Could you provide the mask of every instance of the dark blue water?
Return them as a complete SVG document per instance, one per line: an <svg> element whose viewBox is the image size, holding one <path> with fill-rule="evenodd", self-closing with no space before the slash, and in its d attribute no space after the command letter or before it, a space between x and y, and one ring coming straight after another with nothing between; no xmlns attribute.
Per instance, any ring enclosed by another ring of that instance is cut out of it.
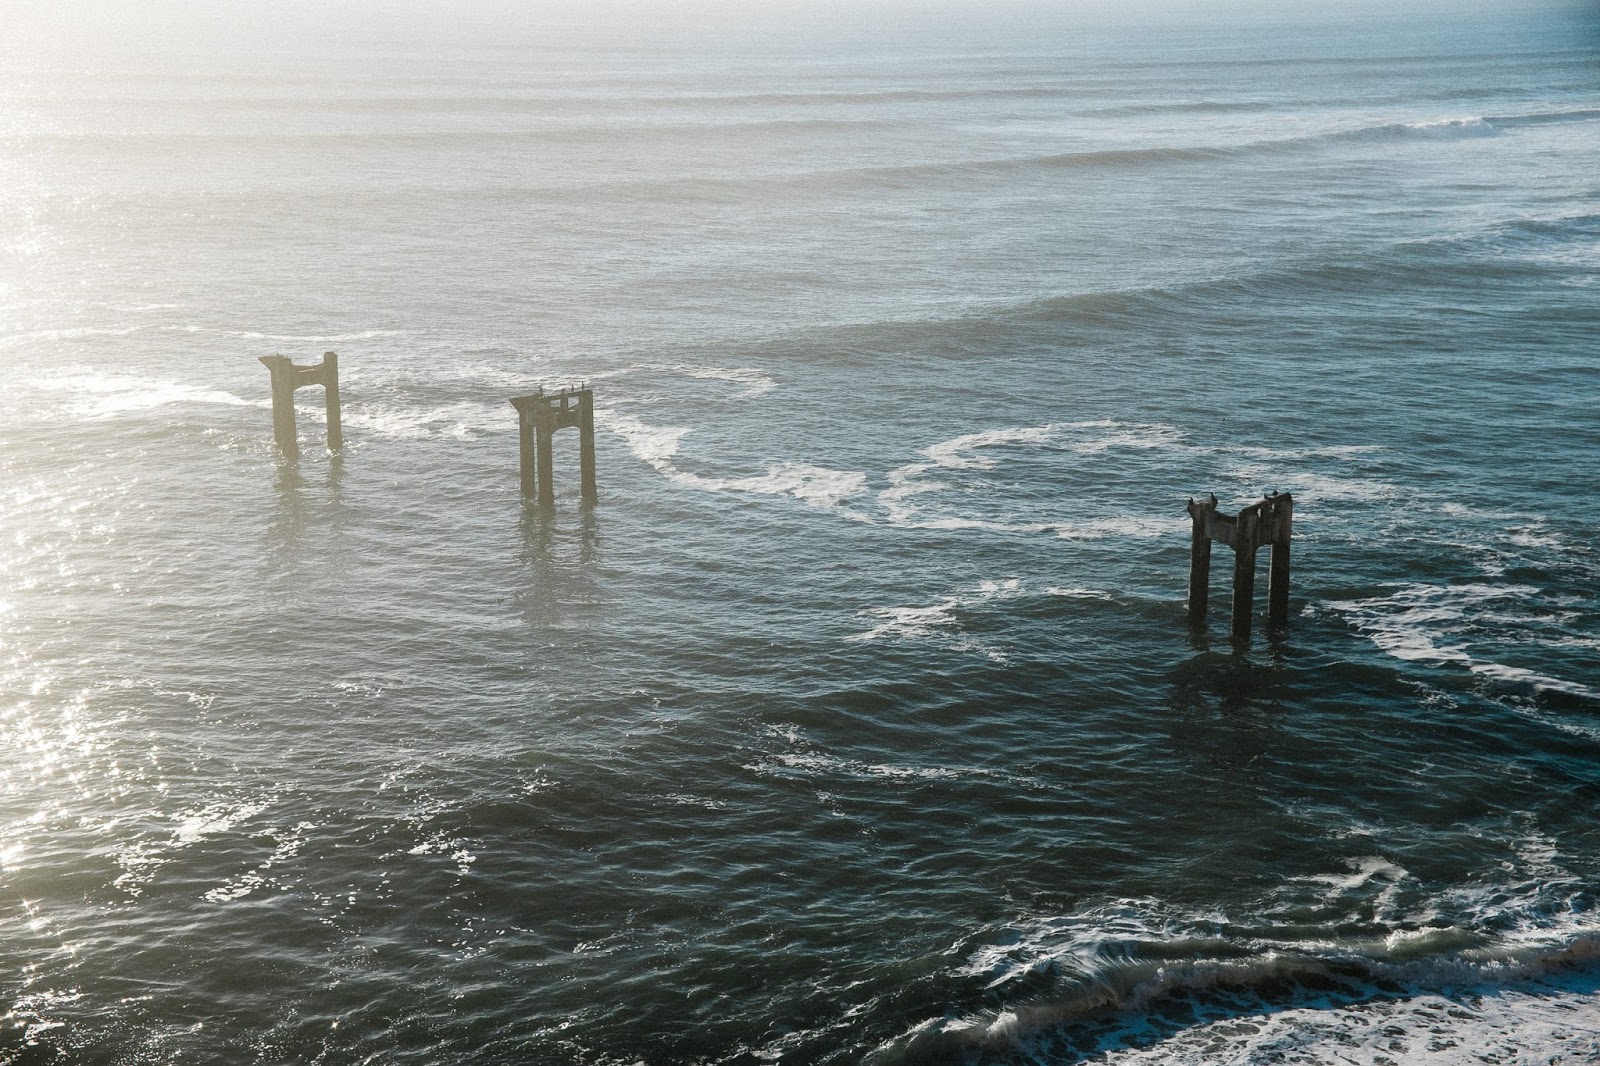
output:
<svg viewBox="0 0 1600 1066"><path fill-rule="evenodd" d="M83 57L13 45L0 84L0 926L0 1062L672 1063L1584 1061L1599 1054L1600 557L1594 541L1600 398L1600 38L1590 10L1530 6L1446 15L1138 23L928 21L873 35L827 27L613 36L595 30L342 34L295 48L186 40ZM1188 497L1213 492L1230 512L1276 490L1295 494L1295 567L1289 628L1236 647L1225 634L1228 565L1215 567L1210 629L1187 626ZM600 502L579 501L576 440L559 437L553 510L518 500L513 395L581 379L597 390ZM302 461L276 458L262 354L310 362L339 351L347 447L326 452L317 389L301 392Z"/></svg>

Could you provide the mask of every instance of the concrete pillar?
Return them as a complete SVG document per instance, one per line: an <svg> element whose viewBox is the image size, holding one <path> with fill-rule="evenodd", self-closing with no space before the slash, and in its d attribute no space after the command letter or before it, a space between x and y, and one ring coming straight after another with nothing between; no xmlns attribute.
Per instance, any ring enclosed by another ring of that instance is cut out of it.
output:
<svg viewBox="0 0 1600 1066"><path fill-rule="evenodd" d="M553 450L552 445L554 426L554 419L549 409L541 406L537 411L535 427L537 438L538 496L541 505L553 506L555 501L553 475Z"/></svg>
<svg viewBox="0 0 1600 1066"><path fill-rule="evenodd" d="M580 399L580 409L578 413L578 426L580 434L580 462L581 492L583 500L593 503L597 498L597 482L594 437L594 414L592 393L584 393Z"/></svg>
<svg viewBox="0 0 1600 1066"><path fill-rule="evenodd" d="M519 430L521 494L525 497L535 497L538 492L538 474L536 462L536 445L532 411L519 407Z"/></svg>
<svg viewBox="0 0 1600 1066"><path fill-rule="evenodd" d="M581 493L585 502L593 502L597 498L592 391L586 388L569 388L547 394L541 390L524 396L512 397L510 401L519 413L521 483L523 495L537 498L542 505L553 505L555 501L553 470L554 460L552 442L555 432L565 428L578 428L580 440Z"/></svg>
<svg viewBox="0 0 1600 1066"><path fill-rule="evenodd" d="M1235 567L1232 606L1232 638L1241 641L1248 640L1251 632L1255 576L1255 558L1258 545L1257 540L1258 531L1255 512L1247 510L1240 514L1235 534Z"/></svg>
<svg viewBox="0 0 1600 1066"><path fill-rule="evenodd" d="M1293 500L1288 494L1276 497L1275 518L1269 566L1268 615L1269 626L1280 627L1287 625L1289 614L1290 548L1292 528Z"/></svg>
<svg viewBox="0 0 1600 1066"><path fill-rule="evenodd" d="M1188 511L1193 519L1188 607L1191 625L1204 622L1212 540L1219 540L1235 549L1231 619L1232 637L1242 643L1250 638L1254 594L1256 553L1263 544L1272 546L1269 576L1269 623L1276 628L1287 624L1293 501L1289 494L1273 494L1240 511L1236 517L1215 514L1216 496L1207 501L1188 500Z"/></svg>
<svg viewBox="0 0 1600 1066"><path fill-rule="evenodd" d="M324 354L322 368L322 381L325 391L327 430L327 448L336 451L343 447L340 397L338 379L338 363L336 353L329 351Z"/></svg>
<svg viewBox="0 0 1600 1066"><path fill-rule="evenodd" d="M294 405L294 393L297 381L296 369L288 357L279 355L260 357L260 361L269 369L272 393L273 426L275 442L283 457L293 460L299 458L299 452Z"/></svg>
<svg viewBox="0 0 1600 1066"><path fill-rule="evenodd" d="M1188 593L1188 617L1191 624L1198 625L1203 623L1207 612L1208 602L1209 574L1211 559L1211 542L1208 532L1208 515L1215 510L1217 500L1213 497L1208 501L1197 502L1191 499L1188 505L1193 522Z"/></svg>
<svg viewBox="0 0 1600 1066"><path fill-rule="evenodd" d="M337 353L327 352L319 365L296 367L288 357L277 355L259 357L260 361L269 368L273 398L273 418L275 442L285 458L298 459L299 453L294 405L294 393L300 386L321 384L324 388L327 417L327 447L334 452L342 448L342 423L337 371Z"/></svg>

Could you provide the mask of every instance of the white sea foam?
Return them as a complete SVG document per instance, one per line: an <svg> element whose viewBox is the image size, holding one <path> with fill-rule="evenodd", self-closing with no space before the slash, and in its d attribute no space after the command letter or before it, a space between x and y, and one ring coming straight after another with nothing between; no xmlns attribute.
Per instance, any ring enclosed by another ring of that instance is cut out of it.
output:
<svg viewBox="0 0 1600 1066"><path fill-rule="evenodd" d="M723 367L689 364L643 363L600 372L591 375L592 380L624 379L643 373L666 373L704 380L722 381L743 386L742 390L734 394L732 398L750 398L762 395L776 388L778 383L768 374L758 369L743 367Z"/></svg>
<svg viewBox="0 0 1600 1066"><path fill-rule="evenodd" d="M962 590L930 605L873 608L864 613L883 621L867 630L844 639L852 642L932 640L958 649L979 652L995 662L1008 662L1008 656L998 646L973 639L966 632L960 613L999 600L1011 600L1026 594L1020 579L1011 578L995 581L984 581L971 588Z"/></svg>
<svg viewBox="0 0 1600 1066"><path fill-rule="evenodd" d="M1447 138L1464 137L1485 137L1497 135L1500 131L1494 124L1480 116L1467 116L1406 124L1400 125L1399 129L1418 136Z"/></svg>
<svg viewBox="0 0 1600 1066"><path fill-rule="evenodd" d="M975 530L1000 533L1041 533L1054 532L1059 528L1057 523L1045 522L1010 522L955 516L926 518L913 521L891 514L890 523L911 528L934 530Z"/></svg>
<svg viewBox="0 0 1600 1066"><path fill-rule="evenodd" d="M1326 886L1321 892L1323 903L1353 903L1361 919L1396 923L1405 917L1396 907L1402 888L1412 877L1403 867L1380 855L1370 855L1345 859L1346 872L1313 875L1291 880L1287 887L1292 891L1297 883L1313 886Z"/></svg>
<svg viewBox="0 0 1600 1066"><path fill-rule="evenodd" d="M223 390L206 388L183 383L113 374L72 374L40 380L35 387L47 391L69 394L65 413L75 418L104 419L130 412L171 405L191 404L265 407L265 401L252 401Z"/></svg>
<svg viewBox="0 0 1600 1066"><path fill-rule="evenodd" d="M139 332L147 327L135 326L120 327L75 327L25 331L0 338L0 350L4 350L42 342L80 340L98 337L125 337Z"/></svg>
<svg viewBox="0 0 1600 1066"><path fill-rule="evenodd" d="M1068 587L1052 586L1045 590L1046 594L1059 597L1110 601L1114 599L1113 595L1108 591L1083 587Z"/></svg>
<svg viewBox="0 0 1600 1066"><path fill-rule="evenodd" d="M982 774L979 770L949 767L862 763L809 752L792 752L779 755L776 761L784 767L815 773L834 774L857 777L873 777L901 781L924 780L946 780L974 774Z"/></svg>
<svg viewBox="0 0 1600 1066"><path fill-rule="evenodd" d="M1553 636L1539 638L1539 642L1547 647L1565 649L1575 649L1589 651L1600 651L1600 636Z"/></svg>
<svg viewBox="0 0 1600 1066"><path fill-rule="evenodd" d="M1559 535L1547 529L1541 523L1509 529L1506 534L1507 543L1520 548L1563 548L1563 542Z"/></svg>
<svg viewBox="0 0 1600 1066"><path fill-rule="evenodd" d="M1016 427L965 434L924 448L921 453L932 461L930 466L948 469L992 469L997 462L993 456L981 454L981 450L1007 444L1041 445L1050 443L1056 438L1056 427L1052 426ZM918 469L930 469L927 464Z"/></svg>
<svg viewBox="0 0 1600 1066"><path fill-rule="evenodd" d="M1309 1066L1371 1066L1400 1062L1413 1066L1464 1066L1494 1063L1523 1065L1600 1062L1600 1040L1592 997L1583 992L1565 990L1552 982L1523 989L1496 989L1462 995L1424 994L1399 1001L1384 999L1344 1006L1310 1005L1221 1018L1202 1023L1147 1048L1107 1048L1098 1061L1111 1066L1211 1066L1219 1062L1259 1064L1294 1063Z"/></svg>
<svg viewBox="0 0 1600 1066"><path fill-rule="evenodd" d="M602 422L604 427L618 434L635 456L670 476L676 471L669 462L676 455L681 439L690 431L688 427L650 425L635 417L608 412Z"/></svg>
<svg viewBox="0 0 1600 1066"><path fill-rule="evenodd" d="M168 331L189 333L212 334L246 340L260 340L309 345L319 345L408 335L409 330L373 329L325 334L291 334L216 328L191 325L159 327Z"/></svg>
<svg viewBox="0 0 1600 1066"><path fill-rule="evenodd" d="M709 492L742 492L760 495L786 495L820 508L834 508L846 500L866 492L866 476L862 472L829 468L801 462L782 462L770 464L764 474L741 477L708 476L683 469L674 461L683 439L691 431L686 427L665 427L652 425L632 416L606 412L599 423L622 438L633 454L676 483Z"/></svg>
<svg viewBox="0 0 1600 1066"><path fill-rule="evenodd" d="M1315 884L1325 884L1329 887L1325 895L1329 898L1344 894L1380 879L1393 883L1409 875L1404 868L1381 856L1373 855L1346 859L1347 872L1307 876L1301 880Z"/></svg>
<svg viewBox="0 0 1600 1066"><path fill-rule="evenodd" d="M781 773L797 771L810 775L864 779L878 779L894 782L911 782L979 778L1003 781L1017 787L1026 787L1036 783L1032 779L1003 768L961 765L930 765L910 763L872 763L844 758L808 748L778 753L768 761L749 764L746 768L758 773ZM797 732L791 728L772 730L773 734L789 744L799 745L804 742Z"/></svg>
<svg viewBox="0 0 1600 1066"><path fill-rule="evenodd" d="M1306 448L1275 448L1256 446L1229 446L1228 452L1257 460L1279 462L1300 462L1319 459L1332 459L1342 461L1350 461L1384 451L1382 445L1363 444L1310 447Z"/></svg>
<svg viewBox="0 0 1600 1066"><path fill-rule="evenodd" d="M914 528L1033 534L1052 532L1067 539L1097 539L1109 536L1156 536L1184 526L1184 521L1139 517L1091 519L1039 518L1004 518L972 513L930 513L932 497L998 468L1009 453L1017 450L1048 449L1089 458L1114 449L1186 449L1183 431L1166 424L1100 420L1096 421L999 428L960 435L921 449L924 461L905 464L887 472L888 487L878 492L877 501L891 524Z"/></svg>
<svg viewBox="0 0 1600 1066"><path fill-rule="evenodd" d="M985 477L1019 452L1047 449L1088 459L1115 450L1206 451L1189 445L1181 429L1165 424L1103 420L999 428L958 435L922 448L922 460L890 469L875 499L886 523L909 528L1033 535L1052 534L1068 540L1155 539L1185 532L1189 521L1181 514L1078 517L987 514L964 505L940 505L953 489L982 487ZM706 491L790 495L820 507L835 507L868 491L867 475L858 471L843 471L801 462L774 463L761 475L737 477L712 475L686 469L675 459L691 427L654 425L634 415L601 408L602 424L622 437L634 454L677 483ZM1283 478L1267 460L1275 456L1279 464L1301 456L1347 460L1374 450L1372 445L1350 445L1281 453L1262 448L1248 452L1262 461L1224 475L1242 481L1271 481L1297 492L1324 498L1378 499L1394 494L1389 484L1302 471ZM644 364L602 374L616 376L639 370L655 370L738 382L759 393L774 383L757 370L663 364ZM871 515L848 510L851 518L870 520Z"/></svg>
<svg viewBox="0 0 1600 1066"><path fill-rule="evenodd" d="M1523 622L1531 618L1526 608L1542 591L1533 586L1486 584L1440 585L1418 583L1403 586L1387 596L1347 601L1328 601L1325 606L1340 613L1381 650L1398 659L1412 662L1456 665L1478 675L1508 684L1600 700L1600 691L1585 684L1494 661L1473 652L1467 631L1474 626Z"/></svg>
<svg viewBox="0 0 1600 1066"><path fill-rule="evenodd" d="M1369 478L1347 477L1304 470L1287 470L1281 463L1267 464L1263 463L1236 466L1224 471L1222 478L1263 488L1289 492L1296 496L1314 499L1319 502L1340 500L1367 502L1395 498L1401 494L1400 488L1392 483ZM1303 516L1297 508L1296 519L1303 520Z"/></svg>
<svg viewBox="0 0 1600 1066"><path fill-rule="evenodd" d="M1051 528L1060 538L1072 540L1095 540L1108 538L1131 539L1151 539L1187 532L1191 526L1191 520L1185 515L1171 516L1138 516L1092 519L1080 521L1055 523Z"/></svg>
<svg viewBox="0 0 1600 1066"><path fill-rule="evenodd" d="M785 462L770 466L766 474L744 478L721 479L717 486L718 491L728 490L770 495L789 495L816 507L835 507L847 499L860 495L866 491L866 476L862 472L827 468L807 463Z"/></svg>
<svg viewBox="0 0 1600 1066"><path fill-rule="evenodd" d="M890 637L902 639L913 639L927 636L939 630L946 630L957 625L954 610L964 605L961 599L953 597L932 605L917 607L887 607L871 609L870 614L885 620L882 624L846 639L861 641L870 641Z"/></svg>
<svg viewBox="0 0 1600 1066"><path fill-rule="evenodd" d="M1272 940L1254 927L1234 933L1227 917L1215 911L1187 913L1155 900L1118 900L1060 917L1031 920L993 933L952 971L992 993L1025 982L1054 984L1055 997L1031 992L1023 1005L932 1020L880 1048L868 1061L885 1064L930 1058L957 1061L978 1052L1052 1062L1081 1054L1085 1037L1098 1045L1097 1061L1143 1063L1216 1063L1554 1062L1550 1052L1600 1050L1600 1031L1584 974L1566 967L1600 958L1600 922L1592 914L1545 907L1501 885L1494 915L1523 906L1523 928L1494 936L1462 928L1397 925L1381 937L1350 941ZM1408 877L1404 870L1378 855L1350 861L1348 873L1302 879L1346 897L1374 883L1392 887ZM1169 996L1188 1003L1196 1024L1154 1021L1150 1009ZM1483 1048L1498 1048L1497 1055L1480 1059Z"/></svg>
<svg viewBox="0 0 1600 1066"><path fill-rule="evenodd" d="M433 438L474 439L515 425L515 417L508 406L467 401L429 406L369 401L344 412L344 425L377 435L395 439L416 440ZM321 412L314 404L305 412L314 421Z"/></svg>
<svg viewBox="0 0 1600 1066"><path fill-rule="evenodd" d="M1095 431L1070 441L1071 449L1082 454L1094 454L1114 448L1163 450L1185 447L1186 435L1176 427L1161 423L1130 423L1113 420L1101 420L1096 422L1070 423L1057 427L1063 431Z"/></svg>
<svg viewBox="0 0 1600 1066"><path fill-rule="evenodd" d="M1552 677L1529 670L1493 662L1472 662L1469 667L1472 672L1504 682L1527 686L1537 691L1552 691L1590 699L1600 700L1600 691L1584 684Z"/></svg>

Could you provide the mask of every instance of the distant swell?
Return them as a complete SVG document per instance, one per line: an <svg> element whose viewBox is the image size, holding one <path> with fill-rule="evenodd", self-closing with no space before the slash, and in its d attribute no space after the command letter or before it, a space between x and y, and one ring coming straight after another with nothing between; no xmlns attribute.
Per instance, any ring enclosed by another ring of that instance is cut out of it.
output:
<svg viewBox="0 0 1600 1066"><path fill-rule="evenodd" d="M970 160L956 160L883 167L811 171L749 179L755 181L842 180L900 182L940 177L1010 175L1023 171L1119 169L1170 166L1308 152L1330 145L1369 143L1375 145L1406 141L1445 141L1494 137L1508 130L1556 123L1600 120L1600 110L1586 110L1487 117L1449 117L1426 121L1382 123L1278 138L1266 138L1231 144L1149 145ZM1240 105L1197 103L1145 105L1109 109L1102 114L1149 113L1177 110L1237 110Z"/></svg>
<svg viewBox="0 0 1600 1066"><path fill-rule="evenodd" d="M1552 112L1539 112L1521 115L1489 116L1485 118L1486 122L1499 127L1512 128L1562 123L1600 120L1600 109L1577 109L1579 110Z"/></svg>

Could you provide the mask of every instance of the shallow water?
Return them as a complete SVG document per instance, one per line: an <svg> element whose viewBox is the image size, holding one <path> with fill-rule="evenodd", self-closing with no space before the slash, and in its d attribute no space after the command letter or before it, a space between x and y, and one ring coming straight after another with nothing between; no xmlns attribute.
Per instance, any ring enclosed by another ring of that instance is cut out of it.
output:
<svg viewBox="0 0 1600 1066"><path fill-rule="evenodd" d="M331 40L307 52L173 49L86 66L14 53L3 82L0 392L0 964L0 1061L484 1062L1537 1061L1598 1055L1600 559L1595 550L1600 34L1583 10L1530 7L1467 18L916 33L890 39L546 36L486 43ZM1240 651L1225 640L1225 566L1215 568L1210 632L1186 628L1187 496L1213 492L1231 510L1275 489L1296 496L1292 624ZM576 380L596 388L601 501L580 505L574 440L560 440L553 511L518 501L513 394ZM348 446L328 455L314 389L301 394L302 462L275 460L262 354L307 361L339 351Z"/></svg>

